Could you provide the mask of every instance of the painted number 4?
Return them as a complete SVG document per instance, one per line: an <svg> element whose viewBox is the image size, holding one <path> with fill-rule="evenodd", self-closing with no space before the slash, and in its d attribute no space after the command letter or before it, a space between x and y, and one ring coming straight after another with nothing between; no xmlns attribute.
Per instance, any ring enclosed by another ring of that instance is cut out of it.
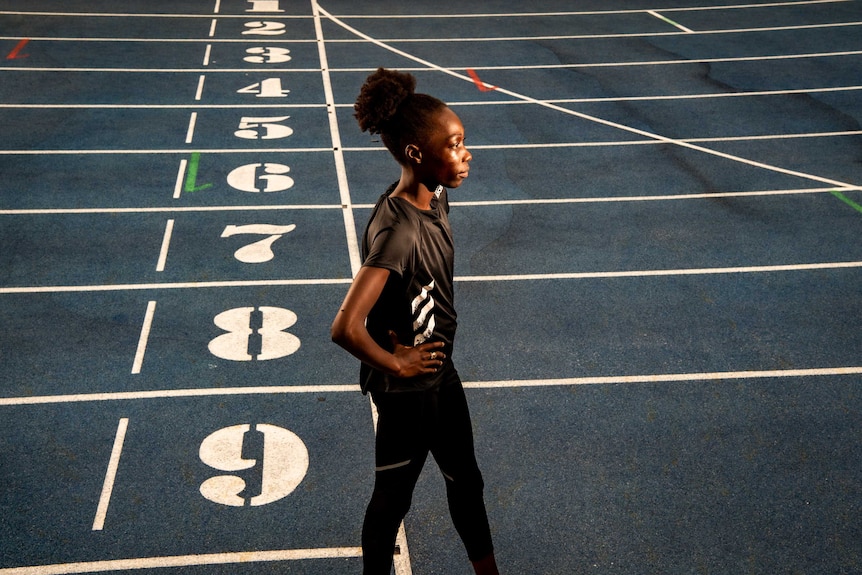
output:
<svg viewBox="0 0 862 575"><path fill-rule="evenodd" d="M237 90L237 93L244 94L253 94L259 98L280 98L285 97L289 94L290 90L282 88L282 83L280 78L269 78Z"/></svg>

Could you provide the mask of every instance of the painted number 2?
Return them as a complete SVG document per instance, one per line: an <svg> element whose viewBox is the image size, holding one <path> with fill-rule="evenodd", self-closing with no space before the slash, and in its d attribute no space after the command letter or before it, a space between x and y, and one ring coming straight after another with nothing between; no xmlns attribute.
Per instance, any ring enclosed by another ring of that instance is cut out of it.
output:
<svg viewBox="0 0 862 575"><path fill-rule="evenodd" d="M266 21L256 21L254 22L249 22L244 24L246 30L241 33L244 35L266 35L270 36L281 35L285 33L285 24L280 22Z"/></svg>
<svg viewBox="0 0 862 575"><path fill-rule="evenodd" d="M309 464L308 451L301 439L289 430L266 424L257 424L255 430L263 434L262 463L258 471L260 479L259 494L251 497L247 502L252 506L260 506L277 501L292 493L305 477ZM234 472L249 470L258 466L257 459L243 459L243 446L252 429L248 423L224 428L212 433L200 444L199 455L203 463L219 471ZM238 507L245 505L246 499L240 495L247 487L246 480L236 475L219 475L208 479L201 484L200 491L205 498L219 504Z"/></svg>
<svg viewBox="0 0 862 575"><path fill-rule="evenodd" d="M255 359L261 361L277 359L293 354L300 348L301 343L298 337L285 331L297 322L297 315L292 311L282 308L261 306L257 309L253 307L244 307L227 310L217 315L213 321L216 326L227 332L210 341L207 348L214 356L231 361L251 361Z"/></svg>

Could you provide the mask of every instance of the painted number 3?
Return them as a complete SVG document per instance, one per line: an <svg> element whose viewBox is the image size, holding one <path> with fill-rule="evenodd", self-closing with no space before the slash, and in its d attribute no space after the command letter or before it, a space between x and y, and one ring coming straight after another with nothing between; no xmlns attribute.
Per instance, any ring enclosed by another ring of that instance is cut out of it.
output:
<svg viewBox="0 0 862 575"><path fill-rule="evenodd" d="M261 306L257 309L253 307L244 307L227 310L217 315L213 320L216 326L227 332L210 341L208 348L211 353L217 357L232 361L273 360L293 354L300 348L301 343L298 337L284 331L296 323L297 317L294 312L281 308Z"/></svg>

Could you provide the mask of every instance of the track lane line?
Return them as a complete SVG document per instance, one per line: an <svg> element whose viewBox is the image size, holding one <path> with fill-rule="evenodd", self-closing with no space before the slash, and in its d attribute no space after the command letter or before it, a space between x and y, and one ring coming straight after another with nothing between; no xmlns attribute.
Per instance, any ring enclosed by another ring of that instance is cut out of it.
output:
<svg viewBox="0 0 862 575"><path fill-rule="evenodd" d="M750 379L823 378L862 375L862 366L839 366L833 367L763 370L747 369L731 371L595 376L508 380L464 381L465 389L496 389L542 387L564 387L592 385L716 382ZM0 407L127 401L143 401L190 398L267 395L291 395L335 393L357 393L361 388L355 384L320 384L315 385L242 387L226 388L205 388L72 394L18 397L0 397Z"/></svg>
<svg viewBox="0 0 862 575"><path fill-rule="evenodd" d="M788 169L726 153L629 126L552 104L545 103L532 97L503 88L499 86L496 91L516 99L522 100L569 115L598 124L635 134L667 144L685 148L774 172L819 182L842 188L851 188L855 185L832 179ZM351 33L379 47L426 66L430 69L472 83L471 78L389 45L366 34L348 25L332 15L321 7L321 13L325 14L331 21Z"/></svg>
<svg viewBox="0 0 862 575"><path fill-rule="evenodd" d="M119 422L102 490L92 528L93 531L99 531L103 530L115 482L129 421L129 418L121 418Z"/></svg>

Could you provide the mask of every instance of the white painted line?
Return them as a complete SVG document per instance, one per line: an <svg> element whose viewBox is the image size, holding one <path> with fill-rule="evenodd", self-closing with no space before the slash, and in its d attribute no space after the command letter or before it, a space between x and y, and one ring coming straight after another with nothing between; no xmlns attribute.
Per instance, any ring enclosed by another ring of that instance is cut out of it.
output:
<svg viewBox="0 0 862 575"><path fill-rule="evenodd" d="M665 140L653 137L636 140L619 140L505 144L471 144L470 149L493 150L569 148L638 146L651 146L667 144ZM846 137L862 135L862 130L808 133L771 134L759 134L755 135L676 139L672 141L681 144L716 143L774 140ZM97 150L62 150L0 150L0 156L37 155L126 155L180 154L188 153L188 149L119 149ZM374 147L311 148L276 148L196 149L200 153L214 154L281 153L318 153L335 151L337 156L341 152L377 152L386 151L384 146ZM853 185L826 181L836 186L845 187L854 187ZM548 101L540 101L552 107ZM190 133L194 126L190 125ZM713 151L715 156L720 153Z"/></svg>
<svg viewBox="0 0 862 575"><path fill-rule="evenodd" d="M823 270L852 269L862 267L862 261L858 262L842 262L786 265L732 267L716 268L647 270L584 272L542 274L520 274L488 276L457 276L454 281L463 282L537 281L630 278L667 277L698 275L718 275L752 273L778 273Z"/></svg>
<svg viewBox="0 0 862 575"><path fill-rule="evenodd" d="M652 60L621 62L617 61L567 64L553 64L483 66L472 68L476 72L499 70L541 70L574 69L651 66L683 65L723 63L758 62L843 57L862 55L862 50L851 50L850 51L830 52L804 53L734 57L723 57L694 59ZM421 70L423 69L401 68L401 70Z"/></svg>
<svg viewBox="0 0 862 575"><path fill-rule="evenodd" d="M210 388L162 390L127 392L114 392L20 397L0 398L0 406L10 406L73 403L117 401L165 399L200 397L242 396L251 395L310 394L353 392L361 392L360 385L334 385L271 386L260 387Z"/></svg>
<svg viewBox="0 0 862 575"><path fill-rule="evenodd" d="M209 37L211 38L215 36L215 34L217 23L217 19L213 18L211 24L211 25L209 33Z"/></svg>
<svg viewBox="0 0 862 575"><path fill-rule="evenodd" d="M145 355L156 307L156 301L149 301L142 326L137 349L131 373L136 375L141 373L142 366Z"/></svg>
<svg viewBox="0 0 862 575"><path fill-rule="evenodd" d="M354 277L361 267L361 259L350 193L336 113L331 81L328 69L328 61L320 17L320 12L316 0L311 0L318 46L326 104L327 104L331 138L333 146L335 164L343 215L351 272Z"/></svg>
<svg viewBox="0 0 862 575"><path fill-rule="evenodd" d="M319 6L316 0L311 0L316 36L318 43L318 50L322 73L322 79L327 107L332 141L344 223L352 277L357 274L361 265L361 260L352 204L341 142L331 81L325 42L322 29ZM403 521L399 527L396 539L396 544L401 552L393 557L393 567L396 575L413 575L405 529ZM376 418L377 412L373 409L372 416L373 424L376 430L377 422Z"/></svg>
<svg viewBox="0 0 862 575"><path fill-rule="evenodd" d="M119 155L188 154L190 150L177 148L175 149L149 149L127 150L114 149L68 150L0 150L0 156L47 155ZM202 154L232 154L237 153L241 154L252 153L311 153L332 152L332 148L263 148L256 150L249 148L225 149L208 149L202 148L195 150Z"/></svg>
<svg viewBox="0 0 862 575"><path fill-rule="evenodd" d="M344 19L383 19L387 20L408 19L420 19L437 18L451 20L466 18L525 18L571 16L641 14L649 11L642 9L623 9L617 10L562 11L548 12L520 12L498 13L462 13L428 14L343 14L338 16ZM722 5L695 7L667 8L661 8L662 11L686 12L693 11L715 11L735 9L745 9L771 7L796 7L804 5L840 3L854 0L801 0L789 2L775 2L758 4Z"/></svg>
<svg viewBox="0 0 862 575"><path fill-rule="evenodd" d="M658 19L663 21L687 33L695 33L690 29L685 27L653 10L648 10L647 13L653 16Z"/></svg>
<svg viewBox="0 0 862 575"><path fill-rule="evenodd" d="M209 19L213 16L207 14L155 13L120 13L98 12L60 12L38 11L0 10L0 15L35 16L52 16L98 18L156 18L175 19L179 18L184 19ZM311 16L304 15L280 15L279 19L311 20ZM219 16L219 18L248 19L248 15L240 14L225 14ZM214 14L219 14L220 2L217 0ZM822 1L832 1L836 2L845 0L819 0Z"/></svg>
<svg viewBox="0 0 862 575"><path fill-rule="evenodd" d="M203 66L209 66L211 54L212 46L212 44L207 44L205 51L204 56L202 63Z"/></svg>
<svg viewBox="0 0 862 575"><path fill-rule="evenodd" d="M0 294L68 293L88 293L168 289L202 289L244 287L314 286L351 284L351 278L320 278L318 279L290 279L268 280L238 280L203 282L158 283L136 284L92 285L70 286L41 286L19 287L0 287Z"/></svg>
<svg viewBox="0 0 862 575"><path fill-rule="evenodd" d="M182 159L179 164L179 168L173 195L173 199L180 199L183 187L184 179L188 161L186 159Z"/></svg>
<svg viewBox="0 0 862 575"><path fill-rule="evenodd" d="M646 9L619 9L613 10L564 11L542 12L476 13L414 14L339 14L342 19L383 19L387 20L439 18L449 20L467 18L507 18L528 18L554 16L616 15L645 13ZM0 15L40 16L89 17L124 18L189 18L196 19L209 18L210 16L202 14L129 13L85 12L64 12L1 10ZM855 0L799 0L797 1L769 2L758 4L718 5L672 8L661 8L663 12L715 11L772 7L795 7L807 5L842 3ZM248 15L220 15L220 18L248 19ZM310 16L300 15L285 15L278 18L310 19ZM215 14L219 13L220 0L216 0Z"/></svg>
<svg viewBox="0 0 862 575"><path fill-rule="evenodd" d="M666 101L756 97L845 92L862 90L862 85L819 88L814 87L796 89L666 95L581 98L542 99L541 102L551 104ZM190 109L214 109L218 110L237 109L248 109L248 104L63 104L38 104L18 103L6 104L0 103L0 109L84 109L129 110ZM483 100L455 101L448 102L449 107L470 106L525 106L533 103L520 100L490 101ZM255 104L255 109L325 108L327 104ZM473 67L474 71L507 69L513 70L534 68L527 66ZM373 72L371 68L362 70L356 69L330 69L330 72ZM196 99L200 99L204 82L202 74ZM405 71L423 71L427 68L414 68L406 67L398 69ZM352 109L354 104L336 104L337 108Z"/></svg>
<svg viewBox="0 0 862 575"><path fill-rule="evenodd" d="M711 199L734 197L738 198L772 196L780 196L831 193L837 191L860 191L862 187L844 189L828 188L794 189L744 192L725 192L669 195L633 196L609 196L593 198L587 197L532 199L512 200L452 201L451 206L491 206L524 205L569 204L594 203L643 202Z"/></svg>
<svg viewBox="0 0 862 575"><path fill-rule="evenodd" d="M453 279L457 282L535 281L662 277L697 275L715 275L753 273L779 273L822 270L862 269L862 260L854 262L839 262L761 266L683 269L643 270L582 272L539 274L472 276L457 276ZM205 289L220 288L343 285L352 283L352 278L319 278L313 279L235 280L200 282L95 285L33 286L0 287L0 295L11 294L68 293L92 293L126 291L173 289Z"/></svg>
<svg viewBox="0 0 862 575"><path fill-rule="evenodd" d="M435 37L419 38L384 38L378 40L385 43L474 43L497 42L524 42L604 39L649 38L678 36L689 33L680 31L676 32L611 33L599 34L529 36L495 37L462 37L440 38ZM753 28L700 30L695 33L701 35L723 35L805 30L824 29L862 26L862 21L845 22ZM354 43L358 41L349 39L329 40L329 43Z"/></svg>
<svg viewBox="0 0 862 575"><path fill-rule="evenodd" d="M193 138L197 117L197 112L193 112L190 114L190 118L186 137L185 142L187 144L192 144Z"/></svg>
<svg viewBox="0 0 862 575"><path fill-rule="evenodd" d="M103 530L106 517L115 481L123 446L124 441L128 426L129 418L121 418L119 422L107 470L92 529L94 531L99 531Z"/></svg>
<svg viewBox="0 0 862 575"><path fill-rule="evenodd" d="M785 54L736 57L725 57L709 58L619 62L619 61L584 63L558 64L510 65L486 66L478 65L469 67L476 71L503 70L531 70L578 69L618 67L652 66L771 61L858 56L862 51L856 50L847 51ZM219 69L207 68L200 69L188 68L175 69L163 68L89 68L0 67L0 71L53 72L80 72L145 73L194 73L207 72L231 74L236 73L266 72L289 73L319 73L321 69L309 68L275 69L235 69L223 68ZM344 73L373 72L375 68L353 68L330 68L330 73ZM398 69L407 72L427 72L429 68L403 66ZM451 70L467 70L468 67L451 67ZM323 107L319 104L306 106ZM543 100L547 102L555 102L558 100ZM502 102L489 102L489 104L499 104ZM160 106L152 104L153 109ZM352 106L352 104L343 104L343 106ZM726 92L724 95L735 95ZM222 107L231 107L229 104Z"/></svg>
<svg viewBox="0 0 862 575"><path fill-rule="evenodd" d="M396 538L396 542L399 552L393 556L393 564L395 575L413 575L412 567L410 559L409 549L405 526L403 520L399 527Z"/></svg>
<svg viewBox="0 0 862 575"><path fill-rule="evenodd" d="M167 219L166 225L156 269L157 272L163 272L165 268L168 253L171 240L174 223L174 219Z"/></svg>
<svg viewBox="0 0 862 575"><path fill-rule="evenodd" d="M340 205L305 205L275 204L277 205L253 206L248 205L230 206L158 207L124 208L60 208L38 209L6 210L0 210L0 215L24 215L77 214L110 214L133 213L201 212L259 211L310 210L342 209ZM354 207L371 208L371 204L354 204ZM841 191L853 191L852 187Z"/></svg>
<svg viewBox="0 0 862 575"><path fill-rule="evenodd" d="M740 198L766 196L784 196L862 191L862 186L841 188L810 188L725 192L667 195L546 198L459 201L449 202L453 206L491 206L590 203L645 202L727 198L732 197ZM214 212L253 211L322 210L344 209L341 205L303 205L278 204L262 206L211 206L104 208L57 208L35 209L14 209L0 210L0 215L46 215L168 213L182 212L189 213ZM353 209L371 209L374 204L352 204Z"/></svg>
<svg viewBox="0 0 862 575"><path fill-rule="evenodd" d="M215 0L214 13L214 14L218 14L220 11L220 1L222 0Z"/></svg>
<svg viewBox="0 0 862 575"><path fill-rule="evenodd" d="M171 109L186 109L190 108L201 109L249 109L249 104L25 104L0 104L0 109L15 109L19 108L26 109L111 109L128 110L143 109L148 110ZM286 109L297 108L301 109L326 108L325 104L312 104L286 103L284 104L255 104L254 109ZM339 107L352 107L352 104L339 104ZM199 83L199 88L203 86L202 79Z"/></svg>
<svg viewBox="0 0 862 575"><path fill-rule="evenodd" d="M688 33L681 31L669 32L618 33L600 34L526 36L496 37L454 37L382 38L377 40L386 43L467 43L555 41L601 39L652 38L679 36ZM247 40L219 39L141 38L97 37L40 37L32 36L30 41L53 42L146 43L170 44L175 43L200 43L209 41L226 44L237 43L247 43ZM851 21L816 24L752 28L700 30L695 33L701 35L720 35L824 29L862 26L862 21ZM294 43L315 43L315 39L270 39L266 42L279 44ZM354 39L331 39L326 42L332 44L355 44L363 41ZM21 40L20 36L0 36L0 40ZM19 68L9 67L0 70L15 70ZM68 70L63 68L41 70ZM337 18L327 13L329 19ZM151 71L164 71L153 68ZM321 12L327 12L322 7Z"/></svg>
<svg viewBox="0 0 862 575"><path fill-rule="evenodd" d="M839 367L793 369L789 370L748 370L712 372L576 377L516 380L464 381L464 387L468 389L500 389L524 387L558 387L588 385L639 384L680 382L727 381L746 379L757 379L835 377L862 375L862 366L843 366ZM0 398L0 407L13 406L121 401L154 400L189 398L295 394L356 393L361 391L358 384L331 384L327 385L235 387L231 388L208 388L74 394L45 396L8 397Z"/></svg>
<svg viewBox="0 0 862 575"><path fill-rule="evenodd" d="M744 379L764 379L841 376L862 374L862 366L858 367L847 367L781 370L756 370L725 372L664 374L625 376L587 377L565 378L557 379L509 380L476 382L466 382L463 387L471 389L486 389L565 386L593 385L634 384L717 381L726 381Z"/></svg>
<svg viewBox="0 0 862 575"><path fill-rule="evenodd" d="M846 183L812 174L805 173L762 162L756 161L704 147L629 126L552 104L548 104L536 99L498 86L496 91L502 94L585 120L619 130L635 134L667 144L685 148L769 171L806 179L839 187L853 187L853 184ZM431 69L473 84L473 79L450 69L438 65L392 46L383 41L374 38L348 25L321 9L332 22L362 39L388 51L426 66Z"/></svg>
<svg viewBox="0 0 862 575"><path fill-rule="evenodd" d="M587 98L547 99L542 101L546 103L556 104L579 103L630 102L635 102L720 99L721 98L743 98L790 95L800 95L854 91L862 90L862 86L843 86L845 87L807 88L780 90L748 91L732 92L689 94L642 96L630 96ZM454 101L448 103L450 107L466 106L530 105L529 102L519 101ZM352 104L344 104L343 107L352 107ZM473 71L482 71L478 67Z"/></svg>
<svg viewBox="0 0 862 575"><path fill-rule="evenodd" d="M205 79L205 75L200 75L197 88L195 95L195 100L198 101L201 99L204 86Z"/></svg>
<svg viewBox="0 0 862 575"><path fill-rule="evenodd" d="M361 549L357 547L340 547L338 548L305 549L266 551L245 551L226 553L155 557L112 560L33 566L6 568L0 569L0 575L67 575L143 569L157 569L177 567L189 567L209 565L220 565L243 564L262 562L289 561L316 559L361 557Z"/></svg>

